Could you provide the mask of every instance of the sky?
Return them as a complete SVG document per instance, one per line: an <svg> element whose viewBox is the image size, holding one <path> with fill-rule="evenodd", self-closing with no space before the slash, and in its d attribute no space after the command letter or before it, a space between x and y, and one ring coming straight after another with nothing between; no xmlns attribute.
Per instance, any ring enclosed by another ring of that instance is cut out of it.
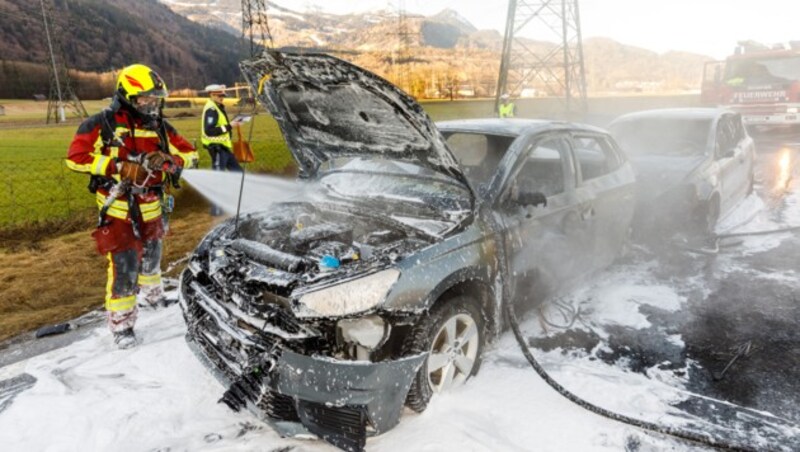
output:
<svg viewBox="0 0 800 452"><path fill-rule="evenodd" d="M637 46L661 53L672 50L693 52L721 59L732 53L737 41L750 39L770 44L800 39L800 1L794 0L580 0L580 12L584 39L590 37L608 37L624 44ZM508 2L493 0L404 0L408 13L434 14L445 8L453 8L480 29L504 29ZM306 0L304 6L315 6L324 11L339 14L397 7L398 0ZM297 5L292 5L292 9L299 9Z"/></svg>

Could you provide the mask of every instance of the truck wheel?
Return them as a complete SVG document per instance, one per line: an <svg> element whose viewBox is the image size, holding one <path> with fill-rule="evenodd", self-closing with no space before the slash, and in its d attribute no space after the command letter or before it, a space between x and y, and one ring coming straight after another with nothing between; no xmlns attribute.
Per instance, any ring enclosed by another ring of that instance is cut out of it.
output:
<svg viewBox="0 0 800 452"><path fill-rule="evenodd" d="M470 377L478 372L481 356L486 338L485 319L477 302L467 296L457 296L440 302L413 327L403 346L404 354L430 353L415 376L406 399L406 405L418 413L425 410L433 394L443 392L462 385Z"/></svg>

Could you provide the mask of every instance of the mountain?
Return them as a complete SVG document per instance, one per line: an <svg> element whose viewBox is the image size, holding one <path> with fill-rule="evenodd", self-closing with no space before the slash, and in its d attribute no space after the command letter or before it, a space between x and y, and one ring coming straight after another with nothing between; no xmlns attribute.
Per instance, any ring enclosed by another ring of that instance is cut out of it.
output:
<svg viewBox="0 0 800 452"><path fill-rule="evenodd" d="M408 43L411 56L413 77L418 87L403 86L418 95L425 91L440 91L443 83L474 87L477 95L490 95L496 82L503 37L497 30L479 30L455 10L449 8L429 17L412 14L405 15L405 33L399 32L397 11L385 10L359 14L335 15L315 10L300 12L271 1L266 3L268 19L275 47L308 48L330 52L363 66L397 83L404 77L395 63L403 58L399 43L403 40ZM698 90L704 62L710 57L682 52L658 53L602 38L584 39L584 53L588 90L593 93L604 92ZM236 0L160 0L175 11L201 23L237 30L241 27L240 1ZM529 41L525 45L545 52L553 47L553 43Z"/></svg>
<svg viewBox="0 0 800 452"><path fill-rule="evenodd" d="M232 84L239 76L238 62L243 55L244 47L239 39L231 33L199 24L176 13L157 0L53 0L53 27L50 34L60 37L68 65L74 69L97 72L113 71L136 62L149 65L162 75L169 86L200 88L211 82ZM24 62L49 63L47 44L41 25L41 10L29 0L0 0L0 47L0 59ZM46 87L37 87L37 92L48 92Z"/></svg>
<svg viewBox="0 0 800 452"><path fill-rule="evenodd" d="M312 8L304 13L282 5L289 2L266 1L269 27L277 48L298 48L332 53L371 70L418 96L441 96L460 91L466 95L492 96L496 85L503 35L495 30L479 30L454 9L446 9L432 16L405 15L405 33L399 33L397 10L381 10L358 14L333 15ZM52 35L61 36L69 67L88 72L111 72L136 61L154 66L172 88L200 88L211 82L231 84L239 78L238 61L244 57L245 46L241 39L241 0L50 0L54 5L55 28ZM695 89L699 86L703 64L709 57L677 52L662 54L618 43L610 39L594 38L583 41L588 89L590 93L617 91L661 91ZM45 66L48 62L47 45L41 29L41 11L28 0L0 0L0 97L24 97L48 91ZM99 92L107 92L108 83L84 82L95 87L95 91L78 93L83 97L97 97ZM26 66L9 66L9 60L41 64L35 78ZM526 46L545 51L556 44L527 41Z"/></svg>

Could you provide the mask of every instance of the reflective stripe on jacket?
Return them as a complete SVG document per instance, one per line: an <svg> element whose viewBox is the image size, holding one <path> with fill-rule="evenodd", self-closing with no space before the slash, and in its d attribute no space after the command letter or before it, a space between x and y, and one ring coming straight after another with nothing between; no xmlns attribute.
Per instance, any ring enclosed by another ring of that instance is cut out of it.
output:
<svg viewBox="0 0 800 452"><path fill-rule="evenodd" d="M201 129L201 141L203 146L207 148L211 144L219 144L230 150L233 148L229 123L226 113L213 100L209 100L206 104L203 111ZM208 134L208 128L219 129L221 134L212 136ZM216 115L210 115L209 111L214 111ZM210 120L216 124L206 124ZM214 121L214 116L216 116L216 121Z"/></svg>
<svg viewBox="0 0 800 452"><path fill-rule="evenodd" d="M149 193L142 195L134 195L139 207L142 221L148 222L159 218L162 214L161 199L156 193ZM107 216L123 220L129 219L129 209L128 202L126 197L122 197L113 201L110 205L106 213ZM107 200L107 195L98 191L96 195L97 208L101 210Z"/></svg>

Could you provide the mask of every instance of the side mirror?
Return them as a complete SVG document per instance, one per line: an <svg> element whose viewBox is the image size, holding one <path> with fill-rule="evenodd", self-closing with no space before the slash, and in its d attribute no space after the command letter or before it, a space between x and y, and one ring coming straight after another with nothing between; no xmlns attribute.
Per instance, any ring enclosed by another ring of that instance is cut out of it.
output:
<svg viewBox="0 0 800 452"><path fill-rule="evenodd" d="M547 207L547 198L543 193L539 192L521 192L518 197L518 204L524 206L531 206L536 207L540 206Z"/></svg>

